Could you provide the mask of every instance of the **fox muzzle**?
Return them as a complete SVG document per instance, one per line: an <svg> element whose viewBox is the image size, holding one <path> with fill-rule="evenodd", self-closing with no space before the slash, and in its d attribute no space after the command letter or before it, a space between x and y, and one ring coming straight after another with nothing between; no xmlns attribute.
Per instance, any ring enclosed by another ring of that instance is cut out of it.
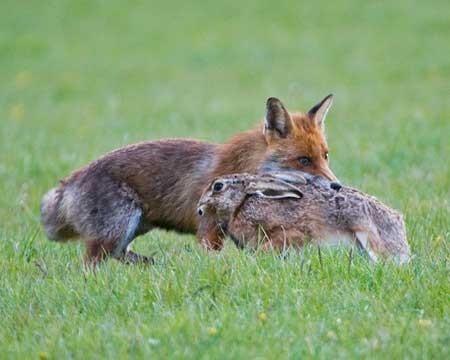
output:
<svg viewBox="0 0 450 360"><path fill-rule="evenodd" d="M337 177L334 174L329 168L328 168L321 169L321 175L325 177L327 179L333 182L335 182L339 183L339 181Z"/></svg>

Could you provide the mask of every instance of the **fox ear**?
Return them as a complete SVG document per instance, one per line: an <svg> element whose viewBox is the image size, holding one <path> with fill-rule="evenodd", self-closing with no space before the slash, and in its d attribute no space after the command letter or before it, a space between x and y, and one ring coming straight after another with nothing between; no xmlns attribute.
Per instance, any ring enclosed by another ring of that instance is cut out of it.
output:
<svg viewBox="0 0 450 360"><path fill-rule="evenodd" d="M268 180L261 180L253 182L248 185L246 193L250 195L255 195L266 198L273 199L294 198L299 199L303 197L302 192L294 186L290 184L286 183L282 181L272 180L266 179Z"/></svg>
<svg viewBox="0 0 450 360"><path fill-rule="evenodd" d="M264 134L268 140L275 138L285 138L289 133L292 129L292 121L288 112L285 108L281 101L276 98L272 97L267 100L266 105L266 112L264 128Z"/></svg>
<svg viewBox="0 0 450 360"><path fill-rule="evenodd" d="M333 94L329 94L329 95L324 98L324 99L309 110L308 114L309 116L318 126L323 127L324 125L325 119L328 112L333 102Z"/></svg>

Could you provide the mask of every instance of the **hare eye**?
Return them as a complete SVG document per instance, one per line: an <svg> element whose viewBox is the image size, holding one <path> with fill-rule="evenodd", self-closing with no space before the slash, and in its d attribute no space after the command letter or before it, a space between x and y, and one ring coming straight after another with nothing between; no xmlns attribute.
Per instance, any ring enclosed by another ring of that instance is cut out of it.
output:
<svg viewBox="0 0 450 360"><path fill-rule="evenodd" d="M303 156L305 157L300 157L298 160L301 165L304 166L310 166L312 162L311 158L309 157Z"/></svg>
<svg viewBox="0 0 450 360"><path fill-rule="evenodd" d="M327 152L323 154L325 155L324 156L325 160L328 160L329 158L329 153Z"/></svg>
<svg viewBox="0 0 450 360"><path fill-rule="evenodd" d="M216 182L213 186L213 190L214 192L218 192L222 190L224 186L225 185L221 182Z"/></svg>

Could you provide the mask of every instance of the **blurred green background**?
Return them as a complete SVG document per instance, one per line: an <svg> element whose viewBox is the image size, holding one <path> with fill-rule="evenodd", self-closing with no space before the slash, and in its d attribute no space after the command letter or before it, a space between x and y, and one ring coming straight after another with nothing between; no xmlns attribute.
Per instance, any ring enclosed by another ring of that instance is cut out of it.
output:
<svg viewBox="0 0 450 360"><path fill-rule="evenodd" d="M448 273L450 213L450 84L450 2L392 1L363 2L352 0L303 2L299 1L156 2L138 1L1 1L0 6L0 236L0 314L4 322L0 334L0 350L7 357L65 357L142 356L207 357L345 356L444 357L449 354L449 300ZM228 249L221 255L205 255L196 245L193 237L161 232L150 234L136 243L141 250L172 261L169 273L165 262L149 270L124 267L110 261L96 277L82 277L79 246L62 246L48 242L39 227L38 207L41 195L74 169L115 148L136 141L166 137L190 137L220 142L237 132L255 126L263 117L266 97L279 96L290 110L307 110L331 91L336 99L326 121L332 169L342 181L377 196L405 213L415 262L404 270L358 264L356 274L347 273L346 255L329 253L329 269L315 268L300 284L295 270L303 260L317 265L315 253L308 256L293 254L290 263L265 256L258 257ZM213 299L228 299L218 307L202 307L213 294L199 300L185 296L183 291L207 280L213 288L225 270L230 269L227 286L217 286ZM305 291L312 295L304 303L311 309L300 313L292 298ZM111 292L125 291L111 307L106 306ZM260 331L259 311L273 321ZM88 303L70 301L70 294L79 291ZM140 292L143 288L164 295L146 297ZM134 307L121 302L134 292ZM337 318L344 320L341 330L331 329ZM100 338L101 346L89 339L91 333ZM330 285L339 280L345 293ZM170 278L176 285L167 291ZM379 284L375 293L368 284ZM189 275L194 263L198 273ZM277 298L277 305L263 306ZM266 280L267 272L273 271L273 278ZM376 307L374 318L367 315ZM164 316L174 314L170 322Z"/></svg>

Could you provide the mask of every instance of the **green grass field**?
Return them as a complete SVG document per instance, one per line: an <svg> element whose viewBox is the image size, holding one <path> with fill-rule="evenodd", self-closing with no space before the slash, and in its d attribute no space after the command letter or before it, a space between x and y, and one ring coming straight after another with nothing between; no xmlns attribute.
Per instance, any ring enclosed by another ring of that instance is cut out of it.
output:
<svg viewBox="0 0 450 360"><path fill-rule="evenodd" d="M0 358L188 358L192 359L281 358L449 358L450 354L450 159L450 2L442 0L361 2L356 0L303 2L233 1L213 4L168 1L152 4L141 1L30 1L2 0L0 12ZM154 267L127 267L112 260L101 266L96 275L82 271L82 246L48 242L40 228L38 207L41 196L62 177L109 150L136 141L169 137L193 137L218 142L254 125L263 116L266 97L277 96L292 110L306 110L331 91L336 101L326 120L332 168L341 180L377 196L405 213L410 243L415 256L411 264L400 269L388 264L372 265L359 256L350 261L348 251L322 251L321 260L315 247L280 260L275 254L253 254L236 250L230 243L222 253L206 254L191 236L155 231L135 241L136 250L157 257Z"/></svg>

